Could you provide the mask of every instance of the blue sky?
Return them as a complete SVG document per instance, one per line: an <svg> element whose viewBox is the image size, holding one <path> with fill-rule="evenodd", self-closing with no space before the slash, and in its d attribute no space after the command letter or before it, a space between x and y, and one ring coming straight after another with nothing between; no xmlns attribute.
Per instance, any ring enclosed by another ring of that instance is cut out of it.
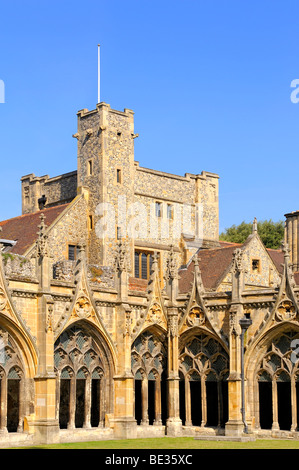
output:
<svg viewBox="0 0 299 470"><path fill-rule="evenodd" d="M21 214L21 176L30 173L53 176L76 169L76 140L71 137L76 131L77 111L83 108L94 109L97 101L97 44L101 42L101 99L117 109L131 108L135 113L135 130L140 136L135 141L135 159L143 166L182 175L186 172L199 173L203 170L219 173L220 179L220 230L243 221L271 219L275 221L283 220L285 213L299 209L298 196L299 104L291 101L291 82L299 77L299 2L286 0L158 0L25 0L11 0L0 3L0 78L5 84L5 103L0 103L0 153L1 157L0 220Z"/></svg>

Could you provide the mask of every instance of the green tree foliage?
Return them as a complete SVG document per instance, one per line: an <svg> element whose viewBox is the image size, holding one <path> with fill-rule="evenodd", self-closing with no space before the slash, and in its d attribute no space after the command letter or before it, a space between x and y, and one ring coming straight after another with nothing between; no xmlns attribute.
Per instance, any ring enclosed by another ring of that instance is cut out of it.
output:
<svg viewBox="0 0 299 470"><path fill-rule="evenodd" d="M270 218L270 220L260 221L257 224L258 233L265 246L268 248L277 249L281 247L281 243L284 237L284 221L273 222ZM239 226L234 225L229 228L226 228L224 232L220 234L220 240L232 242L237 243L244 243L249 235L252 233L252 223L246 223L244 220Z"/></svg>

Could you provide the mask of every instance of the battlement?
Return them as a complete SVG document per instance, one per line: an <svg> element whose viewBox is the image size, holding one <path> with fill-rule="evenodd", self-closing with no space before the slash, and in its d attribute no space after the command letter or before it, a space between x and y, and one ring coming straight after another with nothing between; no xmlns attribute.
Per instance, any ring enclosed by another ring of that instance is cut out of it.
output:
<svg viewBox="0 0 299 470"><path fill-rule="evenodd" d="M77 171L73 171L51 178L47 175L39 177L32 173L21 178L22 192L22 214L32 213L42 209L71 202L76 196L77 192Z"/></svg>

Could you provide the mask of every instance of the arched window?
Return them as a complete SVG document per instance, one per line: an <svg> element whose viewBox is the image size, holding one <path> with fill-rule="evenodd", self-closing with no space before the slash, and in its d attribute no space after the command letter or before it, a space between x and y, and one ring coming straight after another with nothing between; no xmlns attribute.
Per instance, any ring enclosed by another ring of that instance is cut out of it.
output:
<svg viewBox="0 0 299 470"><path fill-rule="evenodd" d="M23 364L22 366L21 357L16 344L10 334L5 329L0 329L0 400L1 404L0 411L0 430L11 432L21 432L23 429L25 398Z"/></svg>
<svg viewBox="0 0 299 470"><path fill-rule="evenodd" d="M132 370L135 380L135 417L138 424L165 424L167 415L165 368L166 364L166 348L163 340L153 333L146 331L137 338L133 343L131 356Z"/></svg>
<svg viewBox="0 0 299 470"><path fill-rule="evenodd" d="M111 381L111 373L107 359L104 352L96 338L80 325L78 325L70 328L61 334L55 343L54 357L55 363L55 369L58 376L57 387L57 407L59 418L60 428L84 428L104 426L105 413L109 412L109 403L111 400L111 396L109 384Z"/></svg>
<svg viewBox="0 0 299 470"><path fill-rule="evenodd" d="M298 399L299 395L298 388L298 362L293 360L293 346L295 340L299 340L299 333L290 329L279 334L274 338L268 346L258 366L256 375L258 396L256 401L257 405L256 414L256 418L257 426L264 429L296 430L298 425L298 416L295 412L299 404Z"/></svg>
<svg viewBox="0 0 299 470"><path fill-rule="evenodd" d="M181 350L179 358L180 378L180 416L184 425L189 425L214 426L223 427L228 417L228 393L227 382L229 367L229 361L227 353L218 341L210 336L202 335L194 336L189 339Z"/></svg>

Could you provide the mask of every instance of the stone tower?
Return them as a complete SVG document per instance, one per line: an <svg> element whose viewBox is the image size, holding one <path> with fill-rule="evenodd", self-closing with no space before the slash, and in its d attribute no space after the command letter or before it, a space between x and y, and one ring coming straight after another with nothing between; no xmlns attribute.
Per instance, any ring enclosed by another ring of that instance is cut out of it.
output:
<svg viewBox="0 0 299 470"><path fill-rule="evenodd" d="M298 237L299 227L299 211L295 211L290 213L285 214L286 219L285 230L285 238L290 250L290 261L293 266L293 271L299 271L299 247L298 243L299 241Z"/></svg>
<svg viewBox="0 0 299 470"><path fill-rule="evenodd" d="M123 112L112 110L109 104L98 103L95 110L90 111L83 109L78 112L78 131L74 136L78 141L78 157L77 176L78 192L85 191L88 203L89 244L88 249L89 258L94 263L107 265L113 257L110 256L120 235L118 228L117 221L121 221L122 214L118 214L119 200L125 200L127 204L133 202L134 192L134 112L128 109Z"/></svg>
<svg viewBox="0 0 299 470"><path fill-rule="evenodd" d="M210 248L219 246L218 175L206 171L196 174L186 173L182 176L140 166L134 158L134 139L139 135L134 133L134 113L130 110L119 111L112 109L109 104L102 102L97 104L94 110L81 109L77 114L77 131L73 136L77 141L77 170L56 177L27 175L22 178L22 214L28 214L52 207L71 204L80 196L84 196L86 209L76 220L88 228L87 232L84 236L87 256L90 262L95 265L112 267L120 238L126 244L126 260L129 275L136 278L148 278L151 264L155 251L158 255L161 280L170 247L174 244L180 266L186 265L198 248ZM65 256L75 260L78 247L77 236L71 236L66 242Z"/></svg>

